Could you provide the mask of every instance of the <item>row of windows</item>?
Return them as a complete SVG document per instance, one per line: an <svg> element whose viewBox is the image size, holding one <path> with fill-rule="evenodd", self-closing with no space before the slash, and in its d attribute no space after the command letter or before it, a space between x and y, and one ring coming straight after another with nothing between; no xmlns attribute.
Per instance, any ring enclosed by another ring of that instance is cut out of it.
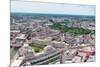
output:
<svg viewBox="0 0 100 67"><path fill-rule="evenodd" d="M45 65L50 63L51 62L55 61L60 57L55 57L57 58L54 58L48 61L43 63L42 65Z"/></svg>
<svg viewBox="0 0 100 67"><path fill-rule="evenodd" d="M61 53L58 53L54 55L41 60L35 62L31 62L32 65L37 63L42 62L55 56L59 55Z"/></svg>

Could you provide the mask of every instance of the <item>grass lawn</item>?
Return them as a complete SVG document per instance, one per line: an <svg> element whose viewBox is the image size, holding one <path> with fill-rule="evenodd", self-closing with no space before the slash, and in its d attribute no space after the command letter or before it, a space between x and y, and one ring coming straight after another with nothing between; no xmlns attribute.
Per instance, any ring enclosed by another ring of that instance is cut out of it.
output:
<svg viewBox="0 0 100 67"><path fill-rule="evenodd" d="M37 44L32 43L30 44L29 44L33 49L36 53L38 53L42 51L43 50L43 46L42 48L41 46Z"/></svg>

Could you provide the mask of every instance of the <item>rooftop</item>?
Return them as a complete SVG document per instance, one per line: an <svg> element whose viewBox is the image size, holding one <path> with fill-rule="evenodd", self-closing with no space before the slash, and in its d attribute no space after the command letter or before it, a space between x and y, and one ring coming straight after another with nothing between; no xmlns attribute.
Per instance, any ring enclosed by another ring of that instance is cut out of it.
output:
<svg viewBox="0 0 100 67"><path fill-rule="evenodd" d="M15 38L18 39L26 39L26 35L24 34L20 34Z"/></svg>

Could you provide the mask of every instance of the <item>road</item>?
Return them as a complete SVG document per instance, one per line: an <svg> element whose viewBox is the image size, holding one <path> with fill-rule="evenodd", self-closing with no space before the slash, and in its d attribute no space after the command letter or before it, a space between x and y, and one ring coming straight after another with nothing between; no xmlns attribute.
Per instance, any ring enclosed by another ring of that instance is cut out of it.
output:
<svg viewBox="0 0 100 67"><path fill-rule="evenodd" d="M11 48L10 51L10 59L12 60L13 59L15 55L18 50L18 47L17 49Z"/></svg>

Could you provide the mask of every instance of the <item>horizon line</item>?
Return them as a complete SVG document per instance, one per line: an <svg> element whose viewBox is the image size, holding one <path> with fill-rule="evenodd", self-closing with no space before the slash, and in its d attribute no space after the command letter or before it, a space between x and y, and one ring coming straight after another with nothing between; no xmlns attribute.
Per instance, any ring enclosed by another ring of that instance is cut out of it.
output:
<svg viewBox="0 0 100 67"><path fill-rule="evenodd" d="M26 12L9 12L12 13L25 13L38 14L47 14L51 15L49 14L54 15L52 14L59 15L77 15L90 16L95 16L97 15L92 15L80 14L69 14L57 13L38 13Z"/></svg>

